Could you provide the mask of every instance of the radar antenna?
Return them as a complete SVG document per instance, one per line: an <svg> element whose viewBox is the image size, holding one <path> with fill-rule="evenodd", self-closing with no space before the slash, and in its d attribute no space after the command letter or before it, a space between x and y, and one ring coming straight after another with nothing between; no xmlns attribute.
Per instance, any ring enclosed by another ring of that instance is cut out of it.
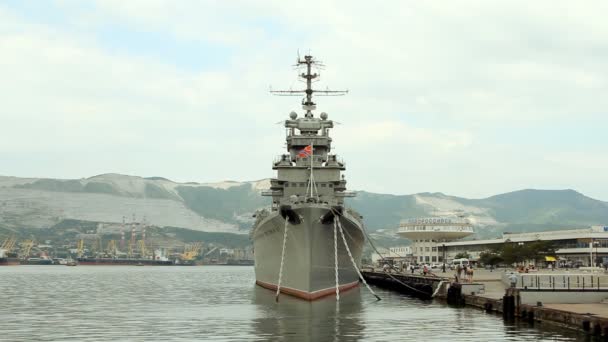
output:
<svg viewBox="0 0 608 342"><path fill-rule="evenodd" d="M349 90L316 90L312 89L312 81L320 77L320 73L316 72L312 74L312 68L313 66L318 69L324 68L324 65L319 61L315 60L313 56L309 55L305 55L303 60L298 56L296 67L306 66L306 72L299 75L300 78L306 82L306 89L302 90L282 90L270 91L273 95L282 96L299 96L303 94L307 95L302 100L302 108L307 111L305 115L308 118L313 117L312 110L316 110L316 104L312 100L313 93L319 96L342 96L347 94Z"/></svg>

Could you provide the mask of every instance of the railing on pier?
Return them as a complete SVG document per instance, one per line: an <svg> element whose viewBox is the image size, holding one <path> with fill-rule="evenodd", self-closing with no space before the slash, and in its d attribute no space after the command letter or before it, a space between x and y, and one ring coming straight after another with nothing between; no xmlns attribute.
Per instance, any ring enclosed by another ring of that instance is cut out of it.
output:
<svg viewBox="0 0 608 342"><path fill-rule="evenodd" d="M517 274L517 280L516 287L520 289L527 290L552 291L608 291L608 275L604 274L521 274ZM505 278L508 284L508 273Z"/></svg>

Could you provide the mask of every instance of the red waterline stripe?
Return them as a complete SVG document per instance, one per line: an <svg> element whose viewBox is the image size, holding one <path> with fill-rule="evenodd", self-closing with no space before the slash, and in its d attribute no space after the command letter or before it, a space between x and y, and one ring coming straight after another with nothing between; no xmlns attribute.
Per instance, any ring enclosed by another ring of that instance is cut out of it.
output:
<svg viewBox="0 0 608 342"><path fill-rule="evenodd" d="M309 292L297 289L286 287L281 287L280 292L286 294L303 299L311 301L330 295L335 294L335 287L319 290L313 292ZM340 285L339 287L340 293L358 286L359 282L358 280L351 283ZM277 285L256 280L256 284L262 287L272 290L276 291Z"/></svg>

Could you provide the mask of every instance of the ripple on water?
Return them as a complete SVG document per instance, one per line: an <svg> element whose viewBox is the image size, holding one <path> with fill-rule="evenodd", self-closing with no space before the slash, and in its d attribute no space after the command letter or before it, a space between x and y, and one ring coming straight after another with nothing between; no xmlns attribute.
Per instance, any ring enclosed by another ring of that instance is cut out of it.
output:
<svg viewBox="0 0 608 342"><path fill-rule="evenodd" d="M378 302L364 289L356 289L342 294L340 304L331 297L312 303L302 301L282 295L278 304L274 300L274 292L253 286L254 276L252 267L139 267L83 266L73 267L51 266L19 266L15 267L0 267L0 286L2 293L0 316L0 341L190 341L194 340L239 341L247 340L324 341L328 340L345 341L438 341L442 340L457 341L571 341L582 337L575 332L553 329L538 330L526 324L504 323L500 317L473 309L453 309L438 303L419 300L377 289L383 300Z"/></svg>

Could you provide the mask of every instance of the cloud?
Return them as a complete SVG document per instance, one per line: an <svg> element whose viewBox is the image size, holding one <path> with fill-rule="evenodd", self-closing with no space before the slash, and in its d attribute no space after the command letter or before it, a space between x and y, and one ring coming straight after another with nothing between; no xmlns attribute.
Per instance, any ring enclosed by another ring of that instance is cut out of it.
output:
<svg viewBox="0 0 608 342"><path fill-rule="evenodd" d="M413 127L404 122L387 120L385 121L368 121L358 122L353 126L346 125L344 129L340 129L336 134L337 139L342 144L348 145L350 149L357 149L363 146L374 148L383 147L387 147L391 145L404 146L410 145L415 148L421 148L439 151L450 151L457 148L465 148L471 145L472 139L469 133L462 131L458 131L439 129Z"/></svg>
<svg viewBox="0 0 608 342"><path fill-rule="evenodd" d="M87 3L68 1L46 3L43 17L14 6L0 5L0 93L4 94L0 109L0 158L7 160L27 155L39 164L14 162L0 166L5 174L80 177L109 171L160 175L179 180L212 181L228 178L247 180L271 176L269 164L275 154L283 153L283 128L273 125L299 106L299 98L271 98L267 88L302 88L290 67L299 48L302 54L309 49L327 64L318 87L349 88L349 96L337 98L318 98L319 108L341 123L334 130L336 150L349 161L349 176L354 187L375 191L394 192L442 191L467 196L482 196L536 185L575 188L601 198L608 198L607 176L593 172L586 181L571 174L588 172L583 163L571 165L566 172L554 170L558 157L568 143L571 160L588 152L608 148L608 142L588 137L601 135L607 124L608 22L603 18L607 4L599 1L578 5L568 2L486 2L480 1L436 2L397 1L379 4L343 2L284 2L114 1L106 0ZM588 127L589 135L549 134L552 129ZM201 56L200 61L180 62L174 56ZM542 181L542 174L551 173L550 182ZM61 20L49 19L56 13Z"/></svg>

